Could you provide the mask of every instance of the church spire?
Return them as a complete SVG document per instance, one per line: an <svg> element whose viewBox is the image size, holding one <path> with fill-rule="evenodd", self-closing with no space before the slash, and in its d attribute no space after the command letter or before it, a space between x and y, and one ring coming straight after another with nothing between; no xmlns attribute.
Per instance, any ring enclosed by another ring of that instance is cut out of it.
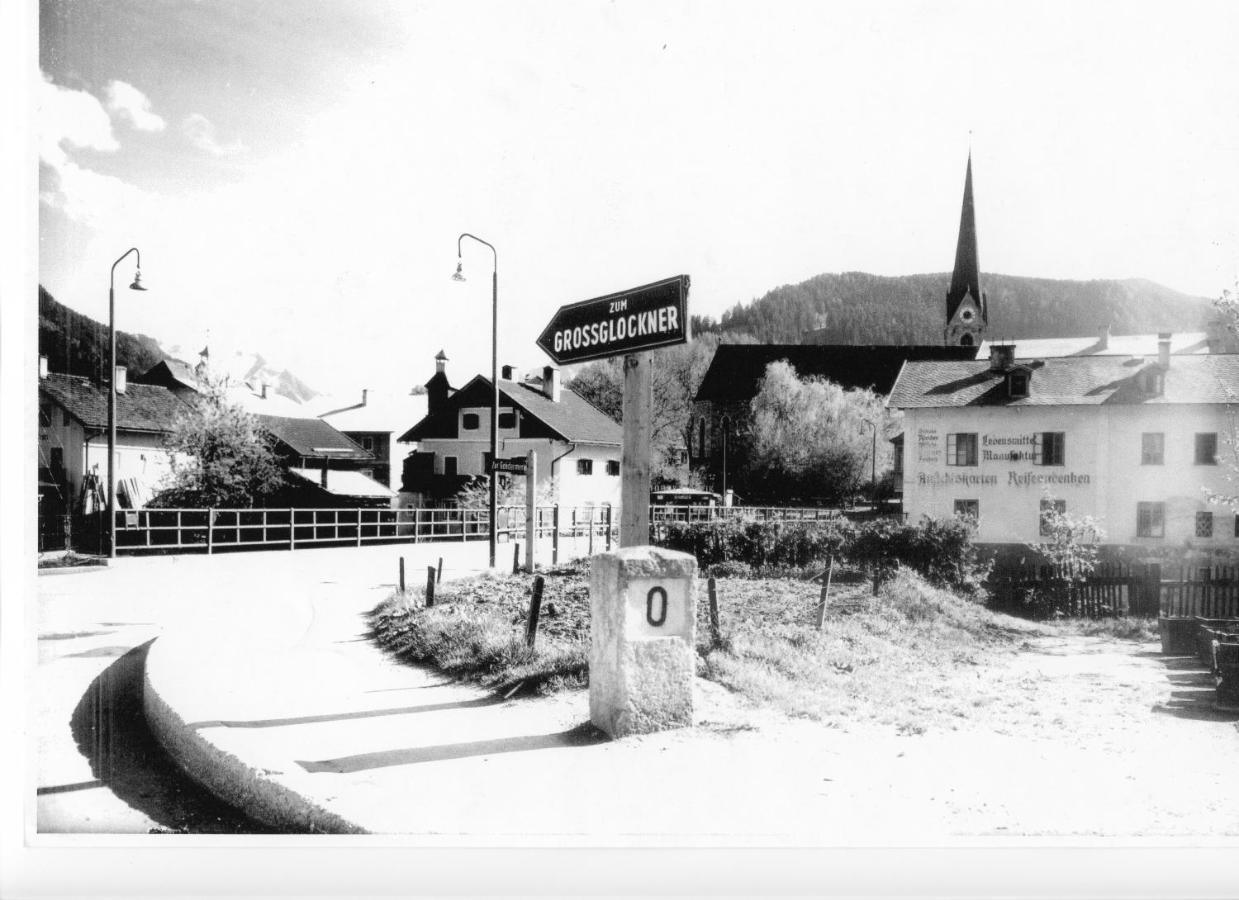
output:
<svg viewBox="0 0 1239 900"><path fill-rule="evenodd" d="M988 318L987 302L980 283L980 273L972 179L971 156L969 151L954 270L946 300L947 341L953 344L978 342ZM970 338L966 341L960 340L966 335Z"/></svg>

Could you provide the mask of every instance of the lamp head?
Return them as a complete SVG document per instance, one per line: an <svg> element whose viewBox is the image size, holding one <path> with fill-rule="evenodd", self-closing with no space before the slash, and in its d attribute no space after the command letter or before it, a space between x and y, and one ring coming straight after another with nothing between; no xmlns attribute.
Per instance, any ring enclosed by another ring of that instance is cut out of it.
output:
<svg viewBox="0 0 1239 900"><path fill-rule="evenodd" d="M458 263L456 271L452 276L452 280L459 282L465 282L466 280L462 268L462 263L458 258Z"/></svg>
<svg viewBox="0 0 1239 900"><path fill-rule="evenodd" d="M130 290L141 291L145 291L148 289L141 284L141 275L140 270L135 270L135 277L133 282L130 286Z"/></svg>

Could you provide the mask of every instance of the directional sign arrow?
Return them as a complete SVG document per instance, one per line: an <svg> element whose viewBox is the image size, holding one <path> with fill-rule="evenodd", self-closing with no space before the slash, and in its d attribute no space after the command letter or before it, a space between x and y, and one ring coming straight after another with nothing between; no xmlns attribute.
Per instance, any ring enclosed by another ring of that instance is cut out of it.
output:
<svg viewBox="0 0 1239 900"><path fill-rule="evenodd" d="M538 345L560 366L684 343L689 339L687 300L690 280L688 275L678 275L658 282L560 307L537 340Z"/></svg>

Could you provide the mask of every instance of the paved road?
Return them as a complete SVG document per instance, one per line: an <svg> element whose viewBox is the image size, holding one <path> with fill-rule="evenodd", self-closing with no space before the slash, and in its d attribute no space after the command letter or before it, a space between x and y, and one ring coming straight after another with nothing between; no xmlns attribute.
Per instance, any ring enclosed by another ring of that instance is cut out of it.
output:
<svg viewBox="0 0 1239 900"><path fill-rule="evenodd" d="M377 603L396 583L399 557L405 557L410 587L442 556L446 578L476 572L486 563L485 543L390 546L188 556L120 558L107 569L64 570L39 576L38 663L32 712L37 740L37 827L40 832L148 833L165 831L199 833L254 833L267 829L220 802L181 773L152 738L140 711L143 664L149 642L158 637L164 624L183 614L188 603L201 613L223 594L306 591L348 575L369 585ZM236 627L262 628L263 610L259 602Z"/></svg>

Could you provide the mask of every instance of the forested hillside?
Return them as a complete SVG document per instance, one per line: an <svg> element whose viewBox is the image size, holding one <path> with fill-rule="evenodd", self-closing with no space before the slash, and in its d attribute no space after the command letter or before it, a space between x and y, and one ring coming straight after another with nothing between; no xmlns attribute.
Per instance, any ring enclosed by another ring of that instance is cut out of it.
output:
<svg viewBox="0 0 1239 900"><path fill-rule="evenodd" d="M40 354L48 357L50 371L78 375L98 379L107 368L108 346L108 329L106 323L100 323L59 303L40 285L39 290L39 324L38 341ZM145 335L133 335L117 330L117 364L126 366L135 375L145 371L165 358L156 341Z"/></svg>
<svg viewBox="0 0 1239 900"><path fill-rule="evenodd" d="M819 275L798 284L778 287L748 304L737 304L718 321L693 317L696 330L726 333L725 341L738 334L750 335L761 343L799 343L815 330L814 342L848 344L934 344L942 342L949 273L889 277L853 272ZM1203 330L1212 313L1211 298L1192 297L1143 279L1075 281L982 274L982 284L989 301L989 338L1052 337L1092 335L1108 324L1113 334Z"/></svg>

